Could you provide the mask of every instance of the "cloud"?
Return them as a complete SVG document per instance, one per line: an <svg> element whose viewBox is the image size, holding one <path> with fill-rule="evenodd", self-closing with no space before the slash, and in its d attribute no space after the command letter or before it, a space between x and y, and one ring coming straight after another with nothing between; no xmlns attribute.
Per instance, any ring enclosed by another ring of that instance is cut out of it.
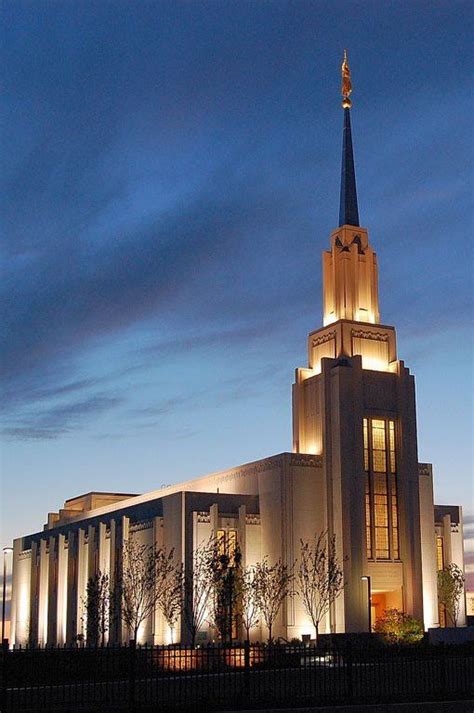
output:
<svg viewBox="0 0 474 713"><path fill-rule="evenodd" d="M96 395L87 399L64 404L60 404L47 409L18 418L16 425L7 426L2 431L4 437L19 440L50 440L69 433L73 430L84 427L84 422L89 420L91 416L97 416L117 407L124 399L105 395Z"/></svg>

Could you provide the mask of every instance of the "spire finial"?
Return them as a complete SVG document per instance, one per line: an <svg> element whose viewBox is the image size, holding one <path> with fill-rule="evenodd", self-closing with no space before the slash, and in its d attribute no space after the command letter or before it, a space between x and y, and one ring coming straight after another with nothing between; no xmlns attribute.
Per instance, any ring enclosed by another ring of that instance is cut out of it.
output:
<svg viewBox="0 0 474 713"><path fill-rule="evenodd" d="M342 77L342 86L341 91L343 99L342 104L344 111L343 145L342 158L339 225L346 225L359 226L359 220L354 161L352 142L350 113L351 101L349 97L352 91L351 77L347 57L347 51L345 50L341 69Z"/></svg>
<svg viewBox="0 0 474 713"><path fill-rule="evenodd" d="M342 102L342 106L345 110L351 108L352 103L349 97L352 92L352 88L351 75L347 57L347 51L348 50L344 49L344 55L341 67L342 84L341 85Z"/></svg>

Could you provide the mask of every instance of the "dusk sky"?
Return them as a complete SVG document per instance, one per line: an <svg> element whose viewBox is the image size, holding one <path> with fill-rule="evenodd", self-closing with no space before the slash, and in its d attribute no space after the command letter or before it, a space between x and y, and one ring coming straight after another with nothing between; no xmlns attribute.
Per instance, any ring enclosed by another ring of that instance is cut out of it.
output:
<svg viewBox="0 0 474 713"><path fill-rule="evenodd" d="M471 2L319 2L176 2L20 2L3 2L2 272L2 544L42 528L47 512L61 508L65 499L91 490L142 492L291 449L291 386L295 367L306 365L306 334L321 325L321 256L337 223L343 114L340 104L340 61L347 46L354 85L352 119L360 216L379 259L381 323L397 326L399 355L416 375L420 460L434 463L436 503L464 505L467 534L474 535L472 492L473 143L472 58L473 14Z"/></svg>

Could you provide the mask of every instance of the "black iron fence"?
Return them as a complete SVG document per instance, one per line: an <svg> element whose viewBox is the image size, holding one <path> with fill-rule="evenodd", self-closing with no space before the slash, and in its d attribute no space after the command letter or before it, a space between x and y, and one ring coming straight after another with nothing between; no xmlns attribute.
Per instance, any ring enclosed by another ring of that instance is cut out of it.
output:
<svg viewBox="0 0 474 713"><path fill-rule="evenodd" d="M342 649L321 646L245 644L229 647L213 645L196 648L181 646L129 646L90 648L20 648L2 651L1 711L144 711L153 709L163 711L207 711L269 706L296 706L358 702L436 700L471 697L474 693L474 646L414 647L410 649L357 647L349 643Z"/></svg>

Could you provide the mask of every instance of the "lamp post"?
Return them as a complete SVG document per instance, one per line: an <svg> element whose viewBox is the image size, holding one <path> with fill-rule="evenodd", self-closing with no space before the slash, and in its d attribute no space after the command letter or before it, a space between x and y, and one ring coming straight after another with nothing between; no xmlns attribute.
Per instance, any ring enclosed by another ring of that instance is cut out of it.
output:
<svg viewBox="0 0 474 713"><path fill-rule="evenodd" d="M372 630L371 603L371 577L367 575L361 577L362 580L367 581L367 592L368 606L367 604L368 612L368 629L370 634Z"/></svg>
<svg viewBox="0 0 474 713"><path fill-rule="evenodd" d="M6 597L6 575L7 569L6 565L7 561L7 553L13 552L13 549L10 547L3 547L3 581L2 604L2 633L1 638L3 643L5 636L5 619Z"/></svg>

